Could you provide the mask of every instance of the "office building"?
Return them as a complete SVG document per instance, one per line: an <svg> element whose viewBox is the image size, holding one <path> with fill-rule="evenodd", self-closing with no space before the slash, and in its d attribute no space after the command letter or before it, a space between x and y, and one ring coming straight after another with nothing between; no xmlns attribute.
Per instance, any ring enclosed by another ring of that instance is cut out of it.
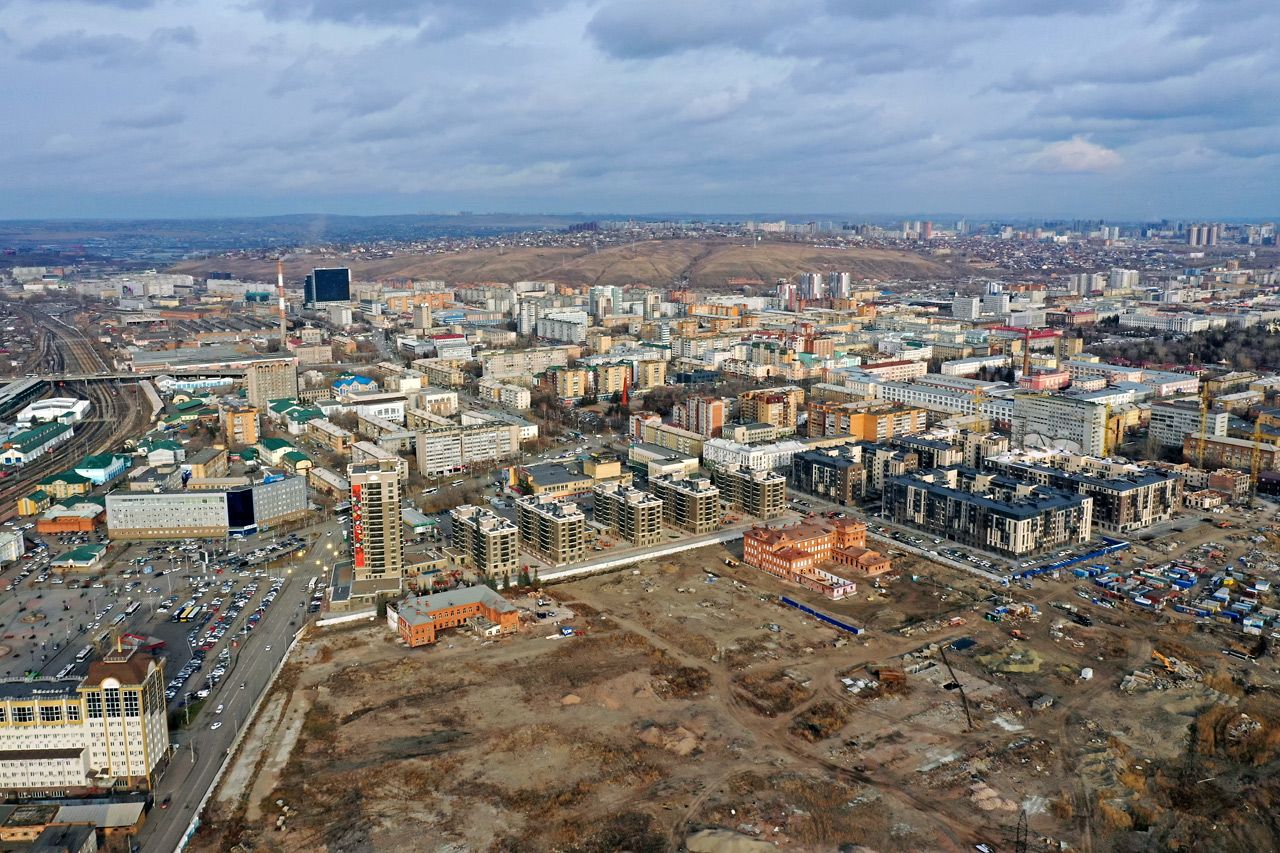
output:
<svg viewBox="0 0 1280 853"><path fill-rule="evenodd" d="M575 503L559 500L546 494L518 499L516 503L520 547L553 565L563 565L584 560L586 553L585 517Z"/></svg>
<svg viewBox="0 0 1280 853"><path fill-rule="evenodd" d="M713 396L696 396L675 404L672 413L673 420L680 427L710 438L719 436L727 418L728 400Z"/></svg>
<svg viewBox="0 0 1280 853"><path fill-rule="evenodd" d="M1177 401L1161 402L1152 402L1149 429L1149 435L1163 446L1170 447L1182 447L1186 436L1193 433L1200 434L1202 420L1199 406L1194 402L1181 402ZM1206 434L1212 437L1227 436L1230 414L1225 411L1207 411L1204 416Z"/></svg>
<svg viewBox="0 0 1280 853"><path fill-rule="evenodd" d="M650 491L663 501L663 520L665 525L695 534L708 533L718 528L722 517L720 506L720 490L706 478L663 475L650 481Z"/></svg>
<svg viewBox="0 0 1280 853"><path fill-rule="evenodd" d="M296 400L298 392L297 367L290 359L251 363L246 369L247 396L250 405L260 411L266 412L271 402L277 400Z"/></svg>
<svg viewBox="0 0 1280 853"><path fill-rule="evenodd" d="M452 547L462 555L467 564L489 577L508 577L517 571L519 562L517 526L509 520L497 515L487 508L471 505L460 505L449 512L452 522Z"/></svg>
<svg viewBox="0 0 1280 853"><path fill-rule="evenodd" d="M351 301L351 271L345 268L316 268L306 279L304 285L304 305L309 308L326 303Z"/></svg>
<svg viewBox="0 0 1280 853"><path fill-rule="evenodd" d="M153 790L155 769L170 754L163 661L129 649L111 652L91 664L83 679L8 679L0 682L0 734L6 746L0 753L0 790L23 797L61 797L115 789Z"/></svg>
<svg viewBox="0 0 1280 853"><path fill-rule="evenodd" d="M761 519L769 519L781 516L786 510L786 478L774 470L758 470L742 467L724 469L717 474L716 482L721 492L721 499L725 505Z"/></svg>
<svg viewBox="0 0 1280 853"><path fill-rule="evenodd" d="M1020 482L1008 477L980 473L964 467L923 471L887 478L882 495L882 517L896 524L909 527L974 548L1016 558L1044 553L1060 547L1087 542L1091 535L1093 498Z"/></svg>
<svg viewBox="0 0 1280 853"><path fill-rule="evenodd" d="M981 297L973 296L955 296L952 300L951 310L952 316L959 320L972 321L979 319L982 313L982 302Z"/></svg>
<svg viewBox="0 0 1280 853"><path fill-rule="evenodd" d="M594 523L610 531L611 535L639 546L657 545L663 538L662 522L663 502L658 497L630 486L615 482L599 484L594 491Z"/></svg>
<svg viewBox="0 0 1280 853"><path fill-rule="evenodd" d="M232 533L246 534L303 518L308 510L306 479L300 476L284 476L277 471L259 483L231 488L221 488L180 491L117 491L106 495L106 521L110 537L127 539L220 538Z"/></svg>
<svg viewBox="0 0 1280 853"><path fill-rule="evenodd" d="M517 608L487 586L478 585L430 595L411 596L402 601L388 604L387 617L390 626L410 648L433 644L437 641L439 631L446 628L466 626L480 636L490 637L517 632L519 622L519 612Z"/></svg>
<svg viewBox="0 0 1280 853"><path fill-rule="evenodd" d="M401 578L403 565L400 531L400 481L396 464L389 459L350 464L346 473L351 489L351 546L354 582Z"/></svg>

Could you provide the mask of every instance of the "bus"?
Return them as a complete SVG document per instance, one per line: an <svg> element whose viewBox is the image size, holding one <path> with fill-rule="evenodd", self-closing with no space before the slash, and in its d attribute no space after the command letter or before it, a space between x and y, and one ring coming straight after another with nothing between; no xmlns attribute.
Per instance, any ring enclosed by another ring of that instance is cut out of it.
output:
<svg viewBox="0 0 1280 853"><path fill-rule="evenodd" d="M75 657L76 662L82 662L90 656L93 651L91 647L84 647Z"/></svg>
<svg viewBox="0 0 1280 853"><path fill-rule="evenodd" d="M121 624L127 617L125 613L121 613L114 617L111 623L113 626Z"/></svg>
<svg viewBox="0 0 1280 853"><path fill-rule="evenodd" d="M130 616L137 612L141 606L141 602L135 601L128 605L123 614L125 617Z"/></svg>
<svg viewBox="0 0 1280 853"><path fill-rule="evenodd" d="M190 606L180 610L175 619L180 622L187 622L192 621L199 609L198 607Z"/></svg>
<svg viewBox="0 0 1280 853"><path fill-rule="evenodd" d="M69 676L74 668L75 664L68 664L58 673L57 678L65 678Z"/></svg>
<svg viewBox="0 0 1280 853"><path fill-rule="evenodd" d="M318 577L313 577L309 579L306 589L308 593L313 591L317 583Z"/></svg>

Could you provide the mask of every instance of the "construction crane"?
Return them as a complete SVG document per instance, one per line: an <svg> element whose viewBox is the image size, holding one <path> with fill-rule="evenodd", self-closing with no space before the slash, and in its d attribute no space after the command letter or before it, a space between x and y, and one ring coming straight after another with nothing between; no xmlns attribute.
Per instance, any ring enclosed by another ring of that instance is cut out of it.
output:
<svg viewBox="0 0 1280 853"><path fill-rule="evenodd" d="M1209 390L1206 384L1202 382L1200 393L1200 422L1197 443L1197 467L1204 468L1207 449L1207 441L1208 419L1210 400Z"/></svg>
<svg viewBox="0 0 1280 853"><path fill-rule="evenodd" d="M972 731L974 727L966 695L962 686L956 676L946 655L945 647L939 647L939 651L941 655L943 662L946 667L951 680L955 685L962 701L962 706L966 716L967 726L967 731Z"/></svg>

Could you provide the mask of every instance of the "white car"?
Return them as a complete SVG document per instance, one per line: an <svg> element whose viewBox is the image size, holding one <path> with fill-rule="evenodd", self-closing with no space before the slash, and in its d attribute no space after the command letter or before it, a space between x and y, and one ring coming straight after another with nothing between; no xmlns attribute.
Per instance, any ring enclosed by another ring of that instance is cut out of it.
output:
<svg viewBox="0 0 1280 853"><path fill-rule="evenodd" d="M215 710L216 715L217 714L221 714L223 711L225 706L223 704L219 704Z"/></svg>
<svg viewBox="0 0 1280 853"><path fill-rule="evenodd" d="M211 730L215 730L219 728L223 724L222 721L216 721L210 725Z"/></svg>

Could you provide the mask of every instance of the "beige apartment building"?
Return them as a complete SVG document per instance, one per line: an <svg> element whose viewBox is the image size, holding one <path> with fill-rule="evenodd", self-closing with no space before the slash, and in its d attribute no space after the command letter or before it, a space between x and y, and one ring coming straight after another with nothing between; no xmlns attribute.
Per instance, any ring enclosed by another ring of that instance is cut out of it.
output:
<svg viewBox="0 0 1280 853"><path fill-rule="evenodd" d="M602 483L594 489L594 521L609 528L613 535L639 546L655 545L661 542L663 537L662 523L663 501L654 495L620 483Z"/></svg>
<svg viewBox="0 0 1280 853"><path fill-rule="evenodd" d="M585 517L579 508L573 502L562 502L549 496L528 496L517 501L517 521L520 545L525 550L554 565L562 565L583 560L586 554Z"/></svg>
<svg viewBox="0 0 1280 853"><path fill-rule="evenodd" d="M778 428L779 436L795 432L797 416L805 401L805 391L797 387L785 386L776 388L753 390L739 395L739 416L742 421L770 424Z"/></svg>
<svg viewBox="0 0 1280 853"><path fill-rule="evenodd" d="M449 512L452 522L452 545L472 567L490 577L509 576L517 571L519 562L518 527L509 520L497 515L487 508L471 505L461 505Z"/></svg>
<svg viewBox="0 0 1280 853"><path fill-rule="evenodd" d="M257 444L258 438L258 410L252 406L234 406L225 410L223 414L223 421L228 443L234 446L249 445Z"/></svg>
<svg viewBox="0 0 1280 853"><path fill-rule="evenodd" d="M260 411L266 411L273 400L286 399L293 400L297 398L298 391L297 370L295 363L288 360L275 360L249 364L246 370L247 398L250 404Z"/></svg>
<svg viewBox="0 0 1280 853"><path fill-rule="evenodd" d="M663 501L663 521L666 526L697 534L709 533L719 526L722 516L720 508L721 491L706 478L664 475L650 481L651 492Z"/></svg>
<svg viewBox="0 0 1280 853"><path fill-rule="evenodd" d="M721 492L721 499L728 506L736 508L747 514L764 519L776 518L782 515L786 508L786 478L776 471L768 469L755 470L747 467L723 469L716 478Z"/></svg>
<svg viewBox="0 0 1280 853"><path fill-rule="evenodd" d="M403 571L400 498L401 494L398 466L393 460L380 460L350 464L346 472L351 491L351 545L354 581L400 579Z"/></svg>

